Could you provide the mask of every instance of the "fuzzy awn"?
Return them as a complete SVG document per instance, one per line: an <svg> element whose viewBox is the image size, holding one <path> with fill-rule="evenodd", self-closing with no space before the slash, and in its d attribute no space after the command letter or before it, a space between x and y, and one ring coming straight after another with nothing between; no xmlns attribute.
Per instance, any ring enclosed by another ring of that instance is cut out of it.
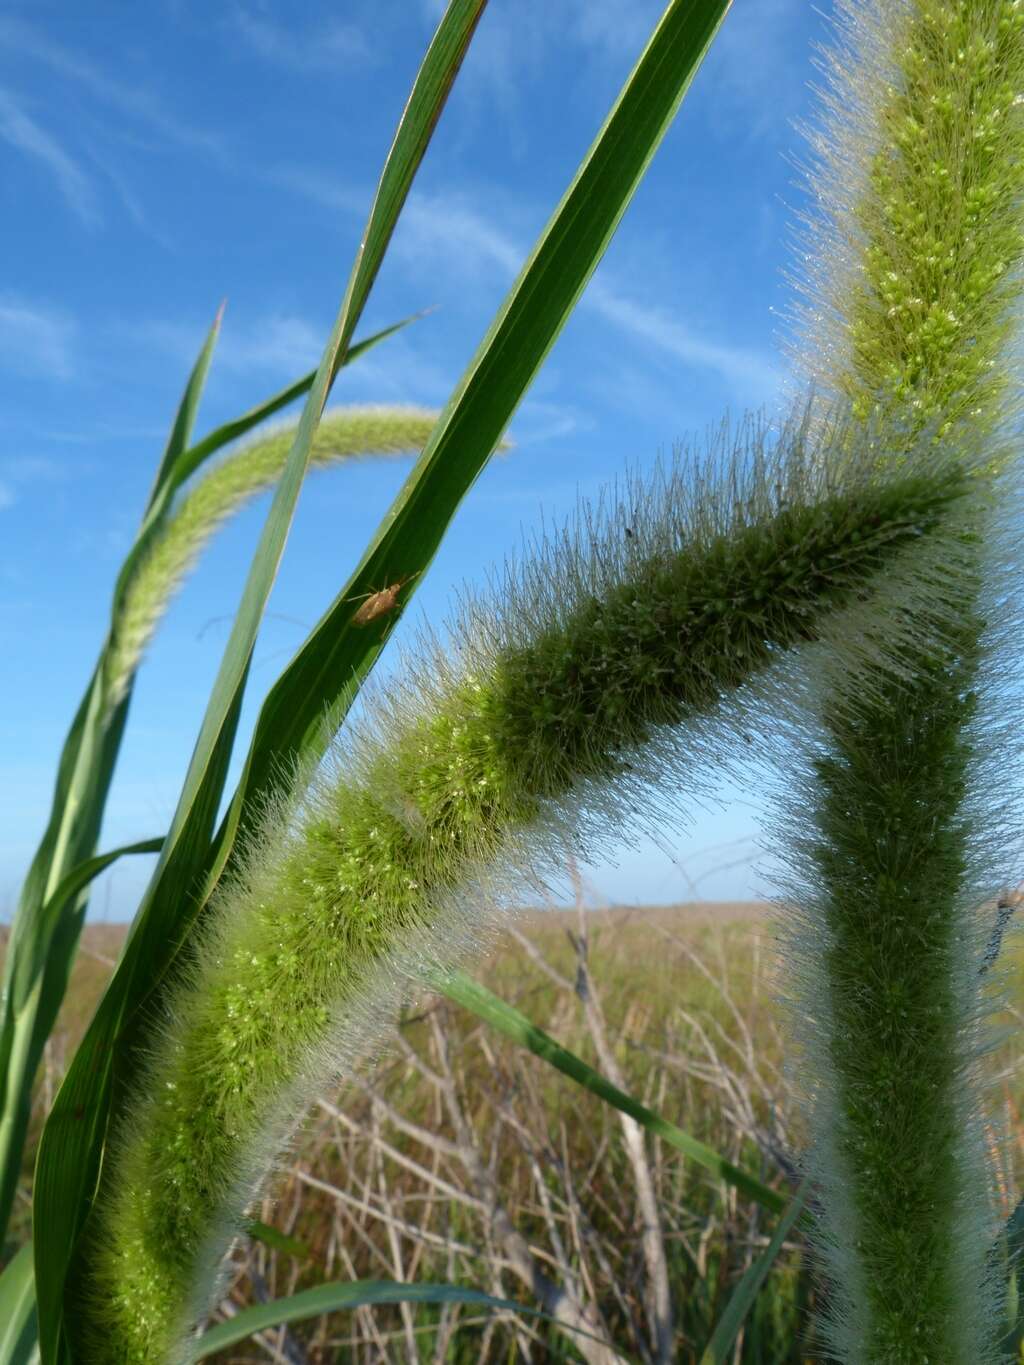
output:
<svg viewBox="0 0 1024 1365"><path fill-rule="evenodd" d="M922 607L958 569L963 526L974 524L979 483L955 463L943 477L925 443L894 480L875 479L873 444L858 452L845 430L828 430L808 452L806 424L796 423L771 448L765 431L749 425L716 468L683 461L577 521L507 574L490 601L467 600L446 644L423 648L346 737L334 774L272 809L234 879L216 894L160 1020L134 1108L109 1151L85 1263L92 1274L82 1304L92 1362L177 1362L216 1289L218 1265L279 1150L312 1099L379 1031L402 983L434 963L449 964L480 937L474 888L488 887L489 869L558 865L568 840L649 828L665 796L652 801L651 781L683 772L705 724L728 749L747 684L790 647L825 637L842 649L850 619L839 608L872 615L870 586L882 569L889 599Z"/></svg>
<svg viewBox="0 0 1024 1365"><path fill-rule="evenodd" d="M997 629L1006 623L997 576L1002 529L990 516L944 605L947 623L920 621L931 634L909 659L911 681L880 666L869 689L830 667L823 676L818 729L811 725L805 775L780 830L802 913L780 921L786 992L802 1054L813 1146L805 1163L822 1187L824 1214L818 1240L833 1292L818 1325L829 1355L842 1362L975 1365L996 1360L999 1292L984 1257L991 1238L977 1065L984 1047L976 905L1011 869L1017 847L992 800L990 739L999 717ZM1005 461L1019 409L1009 362L1024 255L1024 9L1019 0L838 0L839 38L825 65L830 85L808 180L816 210L801 243L803 308L793 355L828 404L841 395L880 431L879 477L890 477L903 458L897 434L935 425L936 440L954 433L992 442L978 472L989 478Z"/></svg>
<svg viewBox="0 0 1024 1365"><path fill-rule="evenodd" d="M119 610L107 670L110 705L115 705L125 690L162 615L215 530L247 501L272 486L281 474L294 439L296 423L291 421L247 444L217 463L184 492L132 577ZM416 452L423 448L439 414L430 410L400 406L369 406L334 409L325 413L314 435L310 452L310 467L321 467L352 458Z"/></svg>

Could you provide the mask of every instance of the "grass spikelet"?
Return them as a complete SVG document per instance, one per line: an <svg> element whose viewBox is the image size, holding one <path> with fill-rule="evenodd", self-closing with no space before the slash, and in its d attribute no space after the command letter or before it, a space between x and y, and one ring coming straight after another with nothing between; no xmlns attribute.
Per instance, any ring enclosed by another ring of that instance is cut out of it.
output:
<svg viewBox="0 0 1024 1365"><path fill-rule="evenodd" d="M219 888L159 1020L134 1107L111 1144L85 1261L92 1274L81 1302L94 1362L176 1362L211 1296L217 1267L279 1152L315 1095L381 1033L397 997L432 964L451 965L481 940L477 893L522 872L536 877L563 858L567 840L586 855L589 839L649 830L665 798L652 787L669 773L678 778L691 741L747 750L737 717L767 731L784 694L746 688L792 646L844 639L843 608L869 613L876 581L904 607L924 608L938 582L957 570L958 547L977 516L978 483L954 460L944 474L926 441L889 480L878 479L871 442L859 447L844 426L819 430L812 450L805 418L787 425L773 447L764 428L749 422L735 439L724 429L706 461L685 458L588 509L479 597L466 596L443 644L429 635L391 682L370 688L362 718L346 730L330 771L273 806L232 881ZM932 547L907 577L900 566L922 543ZM878 646L898 658L899 641ZM900 615L913 635L913 610Z"/></svg>
<svg viewBox="0 0 1024 1365"><path fill-rule="evenodd" d="M859 418L896 409L913 415L918 427L937 420L939 437L964 418L975 425L1020 404L1009 388L1005 351L1017 322L1024 234L1021 170L1024 153L1024 7L1017 0L837 0L835 44L820 55L827 86L821 94L822 118L807 134L813 156L804 173L813 202L797 241L799 265L792 282L804 298L793 314L796 334L787 347L798 372L826 396L845 395Z"/></svg>
<svg viewBox="0 0 1024 1365"><path fill-rule="evenodd" d="M108 664L108 687L112 705L121 698L164 612L215 531L248 500L271 487L279 477L294 439L296 423L290 420L235 451L204 473L179 499L168 520L141 561L125 595L115 626L114 642ZM438 417L435 411L403 406L367 406L334 409L325 413L311 442L310 467L321 467L357 457L404 454L421 450Z"/></svg>

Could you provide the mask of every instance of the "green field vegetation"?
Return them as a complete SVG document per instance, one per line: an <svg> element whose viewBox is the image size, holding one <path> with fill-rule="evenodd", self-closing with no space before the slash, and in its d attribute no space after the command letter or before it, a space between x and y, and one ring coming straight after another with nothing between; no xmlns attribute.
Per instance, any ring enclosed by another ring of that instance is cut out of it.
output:
<svg viewBox="0 0 1024 1365"><path fill-rule="evenodd" d="M470 1283L531 1306L537 1302L510 1267L494 1211L523 1239L538 1269L560 1284L575 1280L622 1359L643 1360L645 1274L636 1183L617 1114L452 1003L429 997L403 1023L382 1058L342 1093L322 1097L258 1217L298 1246L251 1239L234 1250L231 1285L217 1320L238 1307L334 1280L382 1278ZM786 1158L805 1143L797 1112L789 1106L781 1017L772 1000L772 927L761 906L710 905L586 912L587 976L627 1089L680 1127L788 1195ZM320 1362L580 1360L569 1335L543 1321L425 1304L366 1308L274 1331L213 1358L221 1362L280 1360ZM767 1243L774 1220L670 1147L648 1140L646 1147L663 1229L681 1362L697 1362L736 1282ZM600 1050L577 991L581 921L575 911L524 912L475 975L601 1071ZM42 1119L123 942L123 925L90 924L36 1091L32 1135L11 1233L17 1242L29 1236L32 1156ZM730 1359L750 1365L798 1364L813 1358L798 1325L815 1300L801 1234L789 1236ZM1019 1033L990 1056L989 1113L1014 1135L997 1161L1004 1218L1024 1174ZM1024 946L1008 936L1005 951L1014 968L1014 998L1024 1002Z"/></svg>

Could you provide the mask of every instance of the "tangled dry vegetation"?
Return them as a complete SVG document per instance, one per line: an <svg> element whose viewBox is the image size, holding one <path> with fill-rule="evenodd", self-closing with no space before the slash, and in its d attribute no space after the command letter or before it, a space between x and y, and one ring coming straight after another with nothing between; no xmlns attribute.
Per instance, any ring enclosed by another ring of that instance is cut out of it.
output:
<svg viewBox="0 0 1024 1365"><path fill-rule="evenodd" d="M235 1247L232 1282L216 1316L328 1280L383 1279L468 1283L585 1326L620 1352L531 1318L428 1305L379 1306L267 1333L214 1359L223 1362L285 1361L295 1365L455 1362L657 1361L659 1330L671 1316L673 1361L696 1362L732 1286L770 1240L762 1212L675 1151L643 1137L635 1124L585 1092L567 1088L547 1066L446 1001L433 997L405 1019L383 1059L343 1093L324 1095L257 1216L280 1236ZM772 930L760 906L711 904L673 907L526 913L479 974L483 981L623 1088L779 1190L795 1187L790 1157L804 1142L793 1115L772 991ZM771 1365L810 1360L798 1327L814 1300L801 1237L789 1240L736 1346L733 1361ZM37 1129L120 948L123 925L90 925L63 1016L49 1044L35 1108ZM1019 1133L999 1177L1004 1218L1024 1172L1018 1044L1010 1042L992 1057L991 1107ZM14 1237L28 1234L30 1167L27 1162Z"/></svg>

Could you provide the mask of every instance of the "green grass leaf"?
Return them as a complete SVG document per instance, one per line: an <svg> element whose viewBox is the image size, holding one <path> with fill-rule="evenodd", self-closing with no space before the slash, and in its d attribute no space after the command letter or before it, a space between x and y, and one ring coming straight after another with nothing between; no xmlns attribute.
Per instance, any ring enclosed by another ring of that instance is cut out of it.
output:
<svg viewBox="0 0 1024 1365"><path fill-rule="evenodd" d="M34 1365L38 1360L37 1325L31 1244L25 1244L0 1275L0 1365Z"/></svg>
<svg viewBox="0 0 1024 1365"><path fill-rule="evenodd" d="M189 1365L245 1340L255 1332L286 1323L300 1322L329 1312L348 1311L369 1305L411 1303L442 1304L459 1304L511 1311L554 1322L549 1315L521 1304L457 1285L428 1283L410 1284L397 1282L364 1280L347 1283L329 1283L288 1297L244 1309L229 1321L217 1325L206 1332L193 1350ZM606 1340L559 1322L560 1327L595 1341Z"/></svg>
<svg viewBox="0 0 1024 1365"><path fill-rule="evenodd" d="M699 1365L725 1365L741 1328L787 1236L803 1209L808 1183L805 1177L787 1211L777 1226L768 1246L759 1258L753 1262L735 1288L724 1313L718 1323L701 1357Z"/></svg>
<svg viewBox="0 0 1024 1365"><path fill-rule="evenodd" d="M28 990L33 979L42 974L47 964L44 944L51 942L55 934L59 933L67 908L75 902L82 891L109 866L123 856L159 852L163 842L162 838L154 838L119 847L86 860L71 870L60 882L43 907L39 922L42 933L35 945L36 956L22 959L12 979L13 990L20 995Z"/></svg>
<svg viewBox="0 0 1024 1365"><path fill-rule="evenodd" d="M32 1086L42 1052L66 992L87 903L83 892L66 901L60 915L47 917L45 907L64 875L94 854L130 702L131 683L117 704L110 707L104 689L105 662L110 643L109 633L63 746L49 821L23 886L5 955L0 1043L0 1236L7 1225L16 1192L29 1119ZM187 382L151 494L148 519L177 460L189 443L221 319L218 312Z"/></svg>
<svg viewBox="0 0 1024 1365"><path fill-rule="evenodd" d="M990 1252L990 1257L1000 1264L1001 1271L1006 1276L1007 1286L1004 1327L1005 1334L1000 1343L1000 1349L1016 1360L1020 1357L1021 1347L1024 1342L1024 1315L1021 1311L1021 1306L1024 1301L1024 1199L1022 1199L1011 1214Z"/></svg>
<svg viewBox="0 0 1024 1365"><path fill-rule="evenodd" d="M312 1252L300 1241L259 1220L252 1220L245 1226L245 1231L248 1236L275 1250L283 1252L300 1261L312 1260Z"/></svg>
<svg viewBox="0 0 1024 1365"><path fill-rule="evenodd" d="M345 354L396 221L482 9L485 0L452 0L423 62L387 160L338 315L307 399L294 443L267 518L161 856L118 967L68 1073L43 1132L37 1165L34 1219L42 1240L36 1240L36 1278L40 1312L42 1355L45 1365L76 1358L64 1324L64 1293L75 1244L86 1215L98 1175L112 1092L114 1046L123 1021L139 1004L170 959L181 934L180 919L205 863L227 769L255 637L283 550L315 430L338 364ZM163 479L169 466L166 458L160 469Z"/></svg>
<svg viewBox="0 0 1024 1365"><path fill-rule="evenodd" d="M560 1072L686 1155L772 1212L781 1212L786 1206L785 1198L654 1112L614 1086L575 1054L563 1047L526 1017L461 970L436 979L433 985L439 993L470 1011L510 1039L534 1053Z"/></svg>
<svg viewBox="0 0 1024 1365"><path fill-rule="evenodd" d="M51 864L55 848L61 850L61 866L89 857L95 847L127 713L127 700L105 710L102 683L110 650L109 636L101 649L96 669L65 742L49 825L27 877L5 957L5 998L0 1023L0 1204L0 1231L6 1226L20 1170L28 1119L29 1093L40 1056L63 1001L86 909L85 897L65 897L59 911L44 909L40 900L61 870ZM216 333L217 322L206 339L179 406L163 462L168 468L119 574L114 594L115 616L126 587L153 536L160 532L175 491L209 455L241 436L311 387L316 370L233 421L223 424L194 446L178 449L190 436ZM345 357L345 365L420 316L420 312L351 346Z"/></svg>
<svg viewBox="0 0 1024 1365"><path fill-rule="evenodd" d="M220 306L192 371L157 472L147 506L147 511L158 501L191 437L199 404L208 375L214 349L220 330L226 304L225 300Z"/></svg>

